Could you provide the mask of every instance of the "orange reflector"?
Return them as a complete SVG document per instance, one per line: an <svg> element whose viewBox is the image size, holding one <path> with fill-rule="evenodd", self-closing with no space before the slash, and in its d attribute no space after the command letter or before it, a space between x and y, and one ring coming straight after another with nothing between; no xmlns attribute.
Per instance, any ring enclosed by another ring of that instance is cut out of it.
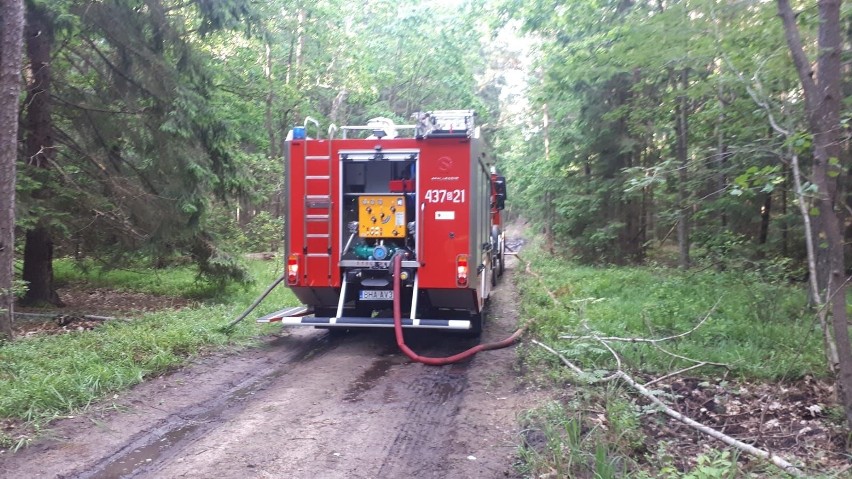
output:
<svg viewBox="0 0 852 479"><path fill-rule="evenodd" d="M287 280L288 284L293 285L297 283L299 266L298 263L298 255L292 254L288 257L287 270Z"/></svg>

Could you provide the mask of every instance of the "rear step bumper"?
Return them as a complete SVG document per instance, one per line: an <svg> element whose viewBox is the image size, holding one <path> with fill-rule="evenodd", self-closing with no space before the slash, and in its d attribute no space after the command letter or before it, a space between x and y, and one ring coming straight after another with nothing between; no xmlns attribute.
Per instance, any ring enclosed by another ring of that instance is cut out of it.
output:
<svg viewBox="0 0 852 479"><path fill-rule="evenodd" d="M298 306L280 310L266 315L256 320L259 323L267 323L281 321L282 318L287 317L298 317L313 313L313 308L306 306Z"/></svg>
<svg viewBox="0 0 852 479"><path fill-rule="evenodd" d="M395 325L393 318L366 317L322 317L306 316L311 313L310 307L304 307L288 308L259 318L256 322L263 323L280 322L284 325L293 326L313 326L347 328L370 327L382 327L391 328ZM472 325L470 320L442 319L412 319L406 318L401 320L401 324L405 328L457 330L470 330Z"/></svg>

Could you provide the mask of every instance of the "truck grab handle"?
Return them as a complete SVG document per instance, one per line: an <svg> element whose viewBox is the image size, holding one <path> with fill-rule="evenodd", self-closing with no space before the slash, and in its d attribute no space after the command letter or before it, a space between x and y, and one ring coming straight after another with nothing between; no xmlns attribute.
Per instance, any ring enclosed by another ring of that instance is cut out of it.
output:
<svg viewBox="0 0 852 479"><path fill-rule="evenodd" d="M305 118L304 122L304 126L307 137L308 135L308 128L307 130L308 123L312 123L315 126L317 135L315 139L320 139L321 135L319 123L316 119L313 118L309 116Z"/></svg>

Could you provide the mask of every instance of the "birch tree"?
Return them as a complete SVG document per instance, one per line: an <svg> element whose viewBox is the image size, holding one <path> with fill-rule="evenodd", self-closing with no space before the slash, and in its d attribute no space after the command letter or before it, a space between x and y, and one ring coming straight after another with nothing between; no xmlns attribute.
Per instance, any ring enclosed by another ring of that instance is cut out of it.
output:
<svg viewBox="0 0 852 479"><path fill-rule="evenodd" d="M812 138L813 151L812 180L818 191L812 210L814 215L819 218L817 234L820 241L825 244L827 252L827 263L817 265L828 270L817 274L828 278L824 296L831 312L832 327L839 361L837 383L848 424L852 425L852 346L849 339L846 306L846 282L844 256L842 200L838 198L838 178L842 170L849 166L840 164L840 138L841 132L840 113L842 105L841 72L842 32L840 18L841 0L822 0L818 2L819 31L817 37L817 58L814 64L806 53L796 20L797 16L788 0L777 0L778 12L784 26L785 36L803 91L808 128Z"/></svg>

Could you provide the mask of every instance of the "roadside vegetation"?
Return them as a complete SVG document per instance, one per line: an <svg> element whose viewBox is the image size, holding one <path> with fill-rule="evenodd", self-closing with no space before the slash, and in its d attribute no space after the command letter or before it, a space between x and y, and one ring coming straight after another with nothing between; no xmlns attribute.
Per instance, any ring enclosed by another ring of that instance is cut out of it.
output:
<svg viewBox="0 0 852 479"><path fill-rule="evenodd" d="M640 383L647 383L657 397L684 414L739 439L785 456L813 477L844 461L843 412L831 396L818 322L807 305L803 284L789 282L780 271L742 269L719 271L712 267L687 271L655 266L633 267L589 267L544 254L540 245L533 244L521 254L532 274L516 275L522 298L522 317L529 318L529 335L521 354L528 381L553 390L553 400L524 413L521 418L525 432L519 451L518 469L527 477L655 477L678 478L787 477L782 471L765 462L750 458L659 413L658 409L620 380L600 381L619 368L613 352L620 358L620 369ZM587 373L579 376L563 363L563 358ZM643 341L678 336L655 344ZM791 430L796 441L783 440ZM555 350L561 358L532 340ZM707 364L683 372L701 361Z"/></svg>
<svg viewBox="0 0 852 479"><path fill-rule="evenodd" d="M257 328L250 319L227 332L222 328L246 308L259 293L281 273L281 265L274 261L250 261L247 266L255 281L252 286L232 284L222 288L199 280L192 266L155 270L151 269L99 271L96 267L82 270L65 260L57 262L57 281L63 284L86 284L94 288L103 286L116 290L129 290L162 296L165 301L169 296L196 299L193 306L180 309L168 309L151 313L123 315L130 321L110 320L92 330L76 331L67 334L23 336L0 347L0 424L6 426L0 433L0 450L22 447L51 419L84 409L95 401L183 365L200 353L253 344L258 334L269 330ZM273 291L257 311L297 304L288 289L282 287Z"/></svg>

